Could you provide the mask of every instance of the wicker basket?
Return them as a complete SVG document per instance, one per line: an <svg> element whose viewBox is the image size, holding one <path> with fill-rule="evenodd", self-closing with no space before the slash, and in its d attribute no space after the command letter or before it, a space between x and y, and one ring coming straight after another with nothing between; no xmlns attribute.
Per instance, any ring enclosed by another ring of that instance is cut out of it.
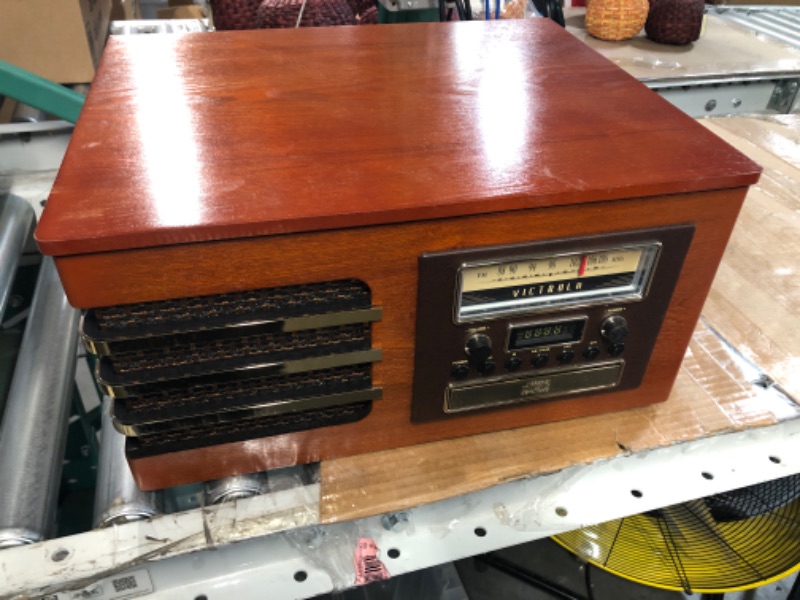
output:
<svg viewBox="0 0 800 600"><path fill-rule="evenodd" d="M262 0L212 0L211 7L214 25L217 30L231 30L256 29L256 13Z"/></svg>
<svg viewBox="0 0 800 600"><path fill-rule="evenodd" d="M704 14L704 0L651 0L651 8L645 26L646 35L652 40L662 44L687 45L697 40L701 33Z"/></svg>
<svg viewBox="0 0 800 600"><path fill-rule="evenodd" d="M346 0L307 0L305 5L299 27L312 27L346 25L355 25L355 15ZM291 28L296 27L303 0L264 0L257 10L257 24L259 28Z"/></svg>
<svg viewBox="0 0 800 600"><path fill-rule="evenodd" d="M586 28L589 34L602 40L624 40L636 36L641 30L647 18L649 5L647 0L590 0L586 13Z"/></svg>

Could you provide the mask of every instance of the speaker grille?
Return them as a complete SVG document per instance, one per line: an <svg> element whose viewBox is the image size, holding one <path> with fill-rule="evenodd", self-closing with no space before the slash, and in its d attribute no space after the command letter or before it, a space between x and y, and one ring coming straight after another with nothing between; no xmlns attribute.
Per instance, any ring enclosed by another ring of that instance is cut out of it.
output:
<svg viewBox="0 0 800 600"><path fill-rule="evenodd" d="M84 316L82 333L88 349L103 355L97 363L97 383L115 399L114 424L129 437L128 449L131 456L144 456L342 424L362 419L369 414L374 399L380 398L380 389L372 385L372 363L380 358L380 351L372 348L372 322L380 319L380 308L372 307L369 287L359 280L345 280L93 309Z"/></svg>

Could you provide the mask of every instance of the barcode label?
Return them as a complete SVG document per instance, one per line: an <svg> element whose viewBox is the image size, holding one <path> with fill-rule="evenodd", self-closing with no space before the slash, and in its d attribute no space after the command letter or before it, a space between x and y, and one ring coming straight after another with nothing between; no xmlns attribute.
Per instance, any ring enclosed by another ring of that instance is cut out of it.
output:
<svg viewBox="0 0 800 600"><path fill-rule="evenodd" d="M148 571L144 569L110 577L103 581L104 593L103 600L120 600L151 594L154 590Z"/></svg>
<svg viewBox="0 0 800 600"><path fill-rule="evenodd" d="M81 590L64 593L52 594L42 597L38 600L86 600L96 598L100 600L123 600L152 593L154 589L148 571L143 569L114 576L95 582Z"/></svg>
<svg viewBox="0 0 800 600"><path fill-rule="evenodd" d="M117 593L136 589L138 586L136 578L133 576L127 576L121 578L112 580L112 584L115 592Z"/></svg>

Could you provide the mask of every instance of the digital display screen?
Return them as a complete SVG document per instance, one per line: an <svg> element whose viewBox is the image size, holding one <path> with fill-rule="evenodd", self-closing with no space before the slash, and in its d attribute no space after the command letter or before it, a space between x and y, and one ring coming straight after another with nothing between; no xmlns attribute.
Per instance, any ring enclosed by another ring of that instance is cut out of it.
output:
<svg viewBox="0 0 800 600"><path fill-rule="evenodd" d="M523 350L537 347L576 342L582 339L586 319L582 318L570 321L544 322L521 326L512 327L509 334L508 347L509 351L518 350Z"/></svg>

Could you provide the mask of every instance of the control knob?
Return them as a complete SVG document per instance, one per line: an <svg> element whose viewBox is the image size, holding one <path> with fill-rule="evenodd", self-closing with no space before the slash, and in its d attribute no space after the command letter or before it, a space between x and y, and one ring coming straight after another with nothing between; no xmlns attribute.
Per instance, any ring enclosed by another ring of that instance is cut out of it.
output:
<svg viewBox="0 0 800 600"><path fill-rule="evenodd" d="M623 343L628 334L628 327L626 319L623 317L618 315L614 315L606 318L602 323L600 332L603 338L610 344L614 345Z"/></svg>
<svg viewBox="0 0 800 600"><path fill-rule="evenodd" d="M470 364L480 369L488 360L492 354L491 339L487 335L478 333L470 336L466 343L465 350Z"/></svg>

